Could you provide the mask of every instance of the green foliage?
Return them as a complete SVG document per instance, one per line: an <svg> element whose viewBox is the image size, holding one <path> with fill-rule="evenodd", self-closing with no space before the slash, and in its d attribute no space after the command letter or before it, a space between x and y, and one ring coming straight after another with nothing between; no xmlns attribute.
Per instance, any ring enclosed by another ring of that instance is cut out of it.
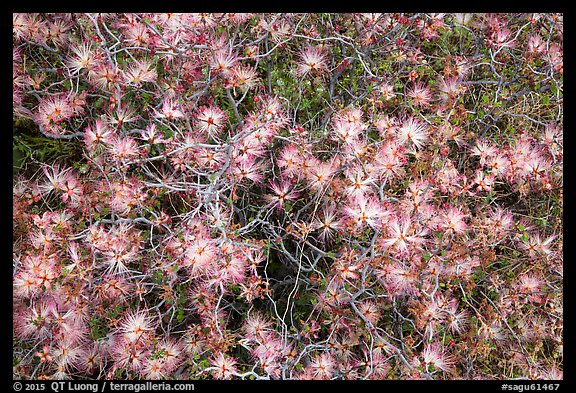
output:
<svg viewBox="0 0 576 393"><path fill-rule="evenodd" d="M35 165L39 163L49 163L57 161L77 160L80 156L81 148L77 142L48 138L29 130L15 127L13 130L13 169L16 173L32 164Z"/></svg>
<svg viewBox="0 0 576 393"><path fill-rule="evenodd" d="M104 321L96 316L92 316L89 320L90 331L90 335L92 339L96 341L105 338L108 331L106 328L105 321Z"/></svg>

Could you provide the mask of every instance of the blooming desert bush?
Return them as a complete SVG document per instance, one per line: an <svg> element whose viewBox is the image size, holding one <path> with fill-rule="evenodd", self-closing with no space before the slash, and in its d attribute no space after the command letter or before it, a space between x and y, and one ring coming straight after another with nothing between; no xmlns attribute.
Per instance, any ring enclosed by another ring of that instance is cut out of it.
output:
<svg viewBox="0 0 576 393"><path fill-rule="evenodd" d="M13 120L14 124L13 239L13 374L18 379L562 379L563 365L562 256L563 168L563 22L561 14L13 14Z"/></svg>

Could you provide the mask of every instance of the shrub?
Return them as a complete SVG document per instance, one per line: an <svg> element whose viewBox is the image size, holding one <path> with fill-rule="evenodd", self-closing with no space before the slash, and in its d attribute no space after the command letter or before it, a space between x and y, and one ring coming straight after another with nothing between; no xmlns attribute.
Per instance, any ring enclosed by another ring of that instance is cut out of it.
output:
<svg viewBox="0 0 576 393"><path fill-rule="evenodd" d="M561 379L563 367L562 257L563 167L563 16L556 14L13 14L13 90L14 150L18 152L13 185L13 265L14 377L20 379L60 378L103 379L506 379L510 378Z"/></svg>

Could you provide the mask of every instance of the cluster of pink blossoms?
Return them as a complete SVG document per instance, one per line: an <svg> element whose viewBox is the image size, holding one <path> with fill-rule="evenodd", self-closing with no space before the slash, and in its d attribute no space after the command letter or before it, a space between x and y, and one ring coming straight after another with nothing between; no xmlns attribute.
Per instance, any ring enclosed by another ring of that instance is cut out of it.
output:
<svg viewBox="0 0 576 393"><path fill-rule="evenodd" d="M14 150L21 152L13 184L13 375L17 379L563 379L563 16L559 14L236 14L232 13L46 14L13 14L13 88Z"/></svg>

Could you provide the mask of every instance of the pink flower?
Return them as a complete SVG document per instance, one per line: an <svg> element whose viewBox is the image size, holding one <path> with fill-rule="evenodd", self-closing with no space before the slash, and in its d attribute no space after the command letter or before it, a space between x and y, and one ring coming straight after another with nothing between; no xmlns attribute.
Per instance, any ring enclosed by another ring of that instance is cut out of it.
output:
<svg viewBox="0 0 576 393"><path fill-rule="evenodd" d="M507 157L502 153L489 157L486 162L486 166L490 169L491 173L496 176L505 176L510 166L510 163Z"/></svg>
<svg viewBox="0 0 576 393"><path fill-rule="evenodd" d="M439 82L437 87L438 91L438 96L442 103L446 103L447 102L455 99L465 91L465 88L462 84L462 78L459 76L454 76L450 77L445 77L441 78Z"/></svg>
<svg viewBox="0 0 576 393"><path fill-rule="evenodd" d="M143 368L142 372L143 376L147 379L153 380L157 380L166 379L167 374L165 369L165 365L163 360L159 358L146 358L143 363Z"/></svg>
<svg viewBox="0 0 576 393"><path fill-rule="evenodd" d="M218 379L231 379L233 373L237 373L236 364L236 360L221 352L214 356L211 362L212 366L210 368L213 372L214 377Z"/></svg>
<svg viewBox="0 0 576 393"><path fill-rule="evenodd" d="M52 358L60 365L64 366L66 370L75 369L80 363L82 352L81 348L75 343L65 339L66 340L58 340L56 347L52 352Z"/></svg>
<svg viewBox="0 0 576 393"><path fill-rule="evenodd" d="M181 341L168 337L163 339L158 344L157 350L159 358L162 360L161 364L166 374L171 374L175 369L181 365L180 362L182 357L183 349Z"/></svg>
<svg viewBox="0 0 576 393"><path fill-rule="evenodd" d="M41 351L35 353L35 356L39 358L41 363L47 362L51 362L53 359L54 358L50 355L50 351L49 347L45 345Z"/></svg>
<svg viewBox="0 0 576 393"><path fill-rule="evenodd" d="M66 64L69 69L73 75L80 73L80 71L84 69L88 70L94 66L96 62L96 55L90 44L82 43L77 46L73 46L72 49L73 56L68 59L67 60Z"/></svg>
<svg viewBox="0 0 576 393"><path fill-rule="evenodd" d="M419 229L415 225L413 229L413 224L409 216L404 216L401 218L393 218L387 225L389 237L382 240L381 243L386 248L394 247L402 253L407 252L409 245L414 245L418 246L426 241L424 237L426 233L423 229Z"/></svg>
<svg viewBox="0 0 576 393"><path fill-rule="evenodd" d="M445 351L438 343L435 342L430 344L429 343L425 344L422 354L423 362L425 366L427 371L430 371L430 366L445 372L450 372L453 367L454 361L453 357L447 355Z"/></svg>
<svg viewBox="0 0 576 393"><path fill-rule="evenodd" d="M235 179L239 182L244 179L248 179L256 183L260 183L264 177L264 171L266 167L266 163L262 160L257 162L253 155L246 159L235 162L232 166L232 173Z"/></svg>
<svg viewBox="0 0 576 393"><path fill-rule="evenodd" d="M341 229L342 225L341 220L338 216L337 212L337 208L335 204L325 204L319 212L319 213L315 218L314 229L319 230L319 239L324 242L332 239L336 232Z"/></svg>
<svg viewBox="0 0 576 393"><path fill-rule="evenodd" d="M352 143L359 135L362 130L358 126L347 121L343 119L336 119L332 124L332 131L335 135L335 140L341 140L348 144Z"/></svg>
<svg viewBox="0 0 576 393"><path fill-rule="evenodd" d="M468 229L468 225L463 221L468 215L464 213L458 208L451 207L439 217L440 228L444 229L447 233L454 234L462 234Z"/></svg>
<svg viewBox="0 0 576 393"><path fill-rule="evenodd" d="M47 181L41 184L39 188L44 193L48 193L53 190L60 190L64 189L65 185L69 178L70 174L71 168L66 168L62 169L59 164L55 164L51 166L43 166L42 170L47 179Z"/></svg>
<svg viewBox="0 0 576 393"><path fill-rule="evenodd" d="M87 126L85 130L84 142L89 150L93 150L101 143L108 144L112 142L114 135L113 131L100 119L96 119L94 126Z"/></svg>
<svg viewBox="0 0 576 393"><path fill-rule="evenodd" d="M62 192L61 199L65 202L70 202L73 206L77 206L80 202L83 194L83 186L81 182L75 177L71 174L62 188L63 194Z"/></svg>
<svg viewBox="0 0 576 393"><path fill-rule="evenodd" d="M89 333L85 320L85 316L82 309L71 308L65 311L54 308L52 311L55 323L58 328L56 329L55 336L60 340L68 341L71 343L79 343L84 342Z"/></svg>
<svg viewBox="0 0 576 393"><path fill-rule="evenodd" d="M381 350L377 348L369 353L364 354L367 360L366 365L371 370L371 374L368 375L368 378L372 380L383 380L387 379L388 374L391 368L391 365L389 361L389 357Z"/></svg>
<svg viewBox="0 0 576 393"><path fill-rule="evenodd" d="M326 55L320 47L315 47L309 46L300 52L300 57L299 62L296 67L296 74L299 76L305 76L309 74L320 74L328 71L327 60Z"/></svg>
<svg viewBox="0 0 576 393"><path fill-rule="evenodd" d="M284 147L281 152L280 156L277 160L277 165L282 168L283 172L286 176L291 177L295 175L300 173L299 170L300 164L303 159L302 155L297 146L293 144L289 144Z"/></svg>
<svg viewBox="0 0 576 393"><path fill-rule="evenodd" d="M119 162L123 162L134 158L139 155L139 151L138 146L134 139L129 137L116 137L110 141L109 147L111 155Z"/></svg>
<svg viewBox="0 0 576 393"><path fill-rule="evenodd" d="M131 291L131 287L127 280L123 277L118 275L103 274L103 280L105 280L100 287L102 292L98 293L98 298L107 299L105 300L123 301L129 293Z"/></svg>
<svg viewBox="0 0 576 393"><path fill-rule="evenodd" d="M373 324L375 325L381 316L381 312L379 310L376 302L368 300L364 300L358 304L358 309L363 316Z"/></svg>
<svg viewBox="0 0 576 393"><path fill-rule="evenodd" d="M311 187L316 190L320 190L328 184L332 179L334 175L338 168L338 159L333 159L328 162L320 162L322 161L313 162L307 173L305 173Z"/></svg>
<svg viewBox="0 0 576 393"><path fill-rule="evenodd" d="M272 195L268 194L264 197L270 203L272 208L276 208L280 210L284 210L284 204L288 201L294 200L300 195L299 192L294 189L292 183L286 179L279 181L271 181L269 185L270 189L274 192Z"/></svg>
<svg viewBox="0 0 576 393"><path fill-rule="evenodd" d="M237 285L241 283L246 276L247 264L246 258L242 255L229 255L218 260L216 264L217 265L212 274L212 278L207 282L211 286L220 286L220 284L226 284L228 283Z"/></svg>
<svg viewBox="0 0 576 393"><path fill-rule="evenodd" d="M15 13L13 15L13 34L14 38L18 41L25 39L29 39L31 35L31 26L34 22L37 17L35 14Z"/></svg>
<svg viewBox="0 0 576 393"><path fill-rule="evenodd" d="M250 67L238 66L233 68L231 77L230 75L232 87L238 87L241 91L245 91L250 89L256 85L259 79L256 70Z"/></svg>
<svg viewBox="0 0 576 393"><path fill-rule="evenodd" d="M563 74L563 46L555 42L551 42L548 49L548 54L550 61L554 68L559 74Z"/></svg>
<svg viewBox="0 0 576 393"><path fill-rule="evenodd" d="M487 159L495 155L498 151L496 147L492 145L489 141L485 139L479 138L476 143L471 149L471 155L480 157L480 164L483 165L485 164Z"/></svg>
<svg viewBox="0 0 576 393"><path fill-rule="evenodd" d="M346 180L349 185L345 189L347 194L354 198L355 198L361 195L365 196L372 190L375 185L375 179L368 175L363 172L361 168L355 168L347 171L347 176Z"/></svg>
<svg viewBox="0 0 576 393"><path fill-rule="evenodd" d="M403 167L407 159L404 147L396 141L390 141L392 142L385 143L375 156L375 171L379 174L379 178L385 182L389 179L396 177L401 177L405 172Z"/></svg>
<svg viewBox="0 0 576 393"><path fill-rule="evenodd" d="M233 157L239 161L245 160L249 161L257 157L263 157L266 153L265 138L260 131L254 131L249 135L241 139L234 147Z"/></svg>
<svg viewBox="0 0 576 393"><path fill-rule="evenodd" d="M94 67L90 68L88 72L88 80L92 83L97 87L106 91L112 91L113 89L119 81L119 71L117 67L106 63L96 63Z"/></svg>
<svg viewBox="0 0 576 393"><path fill-rule="evenodd" d="M523 274L519 276L519 281L516 283L516 287L522 297L526 296L526 301L537 301L543 293L541 288L544 283L542 279L533 274Z"/></svg>
<svg viewBox="0 0 576 393"><path fill-rule="evenodd" d="M247 340L256 342L263 341L266 336L266 333L270 330L272 325L271 322L265 319L264 315L256 311L252 311L246 318L243 325L243 329L246 335Z"/></svg>
<svg viewBox="0 0 576 393"><path fill-rule="evenodd" d="M168 119L168 120L172 119L185 118L184 113L178 108L178 104L174 102L171 98L167 98L163 100L161 109L159 112L154 110L156 118L164 119Z"/></svg>
<svg viewBox="0 0 576 393"><path fill-rule="evenodd" d="M202 166L203 168L216 169L220 168L223 163L226 159L226 154L223 152L217 152L213 150L215 149L209 148L204 148L197 151L196 157L198 164Z"/></svg>
<svg viewBox="0 0 576 393"><path fill-rule="evenodd" d="M74 109L69 100L68 96L64 94L52 96L41 99L38 105L37 115L33 118L37 123L48 131L60 136L60 131L59 124L64 121L70 119L75 114Z"/></svg>
<svg viewBox="0 0 576 393"><path fill-rule="evenodd" d="M468 312L465 310L458 312L454 310L446 316L448 328L452 335L459 335L463 333L468 325L470 316Z"/></svg>
<svg viewBox="0 0 576 393"><path fill-rule="evenodd" d="M43 340L51 336L51 306L45 301L37 301L36 303L21 312L16 314L14 319L16 336L23 339L27 339L32 338L36 340Z"/></svg>
<svg viewBox="0 0 576 393"><path fill-rule="evenodd" d="M497 48L507 47L511 48L515 47L516 43L515 42L516 38L512 36L512 32L508 28L504 27L500 27L490 36L490 40Z"/></svg>
<svg viewBox="0 0 576 393"><path fill-rule="evenodd" d="M82 351L79 357L78 365L77 366L80 371L90 374L101 368L102 364L103 352L100 344L101 343L97 342L93 344L91 343L84 346Z"/></svg>
<svg viewBox="0 0 576 393"><path fill-rule="evenodd" d="M519 245L520 249L527 251L529 256L534 257L541 255L546 256L550 256L554 253L550 248L551 243L556 237L556 235L549 236L547 239L543 240L540 233L536 233L528 236L528 240L523 240Z"/></svg>
<svg viewBox="0 0 576 393"><path fill-rule="evenodd" d="M421 121L412 116L410 116L402 122L400 126L397 130L397 137L399 142L403 144L410 143L414 145L418 149L422 147L427 139L428 138L427 125Z"/></svg>
<svg viewBox="0 0 576 393"><path fill-rule="evenodd" d="M357 272L358 266L345 258L339 258L334 261L333 267L338 273L339 277L343 280L347 280L349 279L354 280L360 278Z"/></svg>
<svg viewBox="0 0 576 393"><path fill-rule="evenodd" d="M286 126L288 122L289 118L280 99L276 96L271 96L266 95L262 96L257 96L260 104L258 109L257 116L265 119L267 125L275 129ZM252 124L257 124L261 122L256 119L251 119Z"/></svg>
<svg viewBox="0 0 576 393"><path fill-rule="evenodd" d="M385 100L386 101L390 100L395 97L396 93L394 91L394 87L392 84L386 83L381 83L377 88L377 94L379 94L381 98Z"/></svg>
<svg viewBox="0 0 576 393"><path fill-rule="evenodd" d="M351 218L356 227L360 227L367 225L373 228L377 228L381 226L381 219L387 215L388 213L375 198L365 196L361 194L350 201L351 203L344 208L344 212Z"/></svg>
<svg viewBox="0 0 576 393"><path fill-rule="evenodd" d="M396 131L398 124L398 119L395 117L391 117L387 115L378 118L374 125L376 128L379 134L382 138L387 138L389 134L390 134Z"/></svg>
<svg viewBox="0 0 576 393"><path fill-rule="evenodd" d="M211 239L203 238L198 238L192 242L185 252L185 266L190 267L192 274L201 274L207 271L211 262L213 261L217 254L217 250L216 247Z"/></svg>
<svg viewBox="0 0 576 393"><path fill-rule="evenodd" d="M150 144L150 145L164 143L168 141L162 137L164 136L160 134L156 128L156 124L152 123L144 130L141 130L141 135L139 139L140 139Z"/></svg>
<svg viewBox="0 0 576 393"><path fill-rule="evenodd" d="M125 79L128 85L132 85L139 86L143 83L148 82L155 82L158 76L153 64L151 60L146 59L142 59L138 61L131 63L130 66L125 75Z"/></svg>
<svg viewBox="0 0 576 393"><path fill-rule="evenodd" d="M120 336L115 336L110 339L109 345L108 356L114 359L114 363L115 367L128 369L140 373L146 365L146 361L148 357L148 351L141 345L134 345L139 343L128 339L124 335Z"/></svg>
<svg viewBox="0 0 576 393"><path fill-rule="evenodd" d="M201 107L196 115L196 126L199 131L207 134L212 137L221 133L223 129L228 117L219 107L215 106Z"/></svg>
<svg viewBox="0 0 576 393"><path fill-rule="evenodd" d="M135 20L125 23L123 31L125 36L124 39L128 44L136 46L147 46L150 39L150 36L148 32L148 27L142 23L140 23Z"/></svg>
<svg viewBox="0 0 576 393"><path fill-rule="evenodd" d="M226 77L230 76L233 70L233 68L236 64L238 60L237 54L231 54L226 50L219 50L215 51L213 56L208 63L215 74L221 74Z"/></svg>
<svg viewBox="0 0 576 393"><path fill-rule="evenodd" d="M106 273L117 274L127 274L130 270L127 265L138 257L138 253L134 250L111 249L113 250L107 250L102 252L102 254L105 258L105 262L108 266L107 265Z"/></svg>
<svg viewBox="0 0 576 393"><path fill-rule="evenodd" d="M420 82L415 84L410 88L407 89L406 95L411 98L416 106L423 107L427 106L431 102L432 98L432 93L429 87Z"/></svg>
<svg viewBox="0 0 576 393"><path fill-rule="evenodd" d="M527 45L527 49L528 53L533 54L539 54L543 53L546 49L546 44L543 40L540 34L532 34L528 39Z"/></svg>
<svg viewBox="0 0 576 393"><path fill-rule="evenodd" d="M258 346L251 351L251 355L257 358L262 367L263 368L267 368L273 372L274 366L278 364L284 350L284 345L282 341L277 338L277 334L270 332L266 332L262 340L258 340Z"/></svg>
<svg viewBox="0 0 576 393"><path fill-rule="evenodd" d="M334 121L343 121L357 128L362 130L366 128L362 121L362 117L364 113L360 107L348 107L341 110L335 115Z"/></svg>
<svg viewBox="0 0 576 393"><path fill-rule="evenodd" d="M478 191L487 191L487 192L491 191L494 183L494 175L492 174L485 174L482 170L478 170L474 179L472 185L477 184L476 189Z"/></svg>
<svg viewBox="0 0 576 393"><path fill-rule="evenodd" d="M27 271L20 271L14 275L13 282L13 293L15 297L29 298L32 297L40 291L39 283L34 273Z"/></svg>
<svg viewBox="0 0 576 393"><path fill-rule="evenodd" d="M146 340L149 334L153 332L155 328L155 323L152 317L148 315L145 311L137 311L133 312L129 312L122 321L118 329L122 336L130 342L135 342L141 340Z"/></svg>
<svg viewBox="0 0 576 393"><path fill-rule="evenodd" d="M335 366L333 358L330 354L325 352L313 358L310 364L313 379L330 379L333 375L335 371Z"/></svg>

